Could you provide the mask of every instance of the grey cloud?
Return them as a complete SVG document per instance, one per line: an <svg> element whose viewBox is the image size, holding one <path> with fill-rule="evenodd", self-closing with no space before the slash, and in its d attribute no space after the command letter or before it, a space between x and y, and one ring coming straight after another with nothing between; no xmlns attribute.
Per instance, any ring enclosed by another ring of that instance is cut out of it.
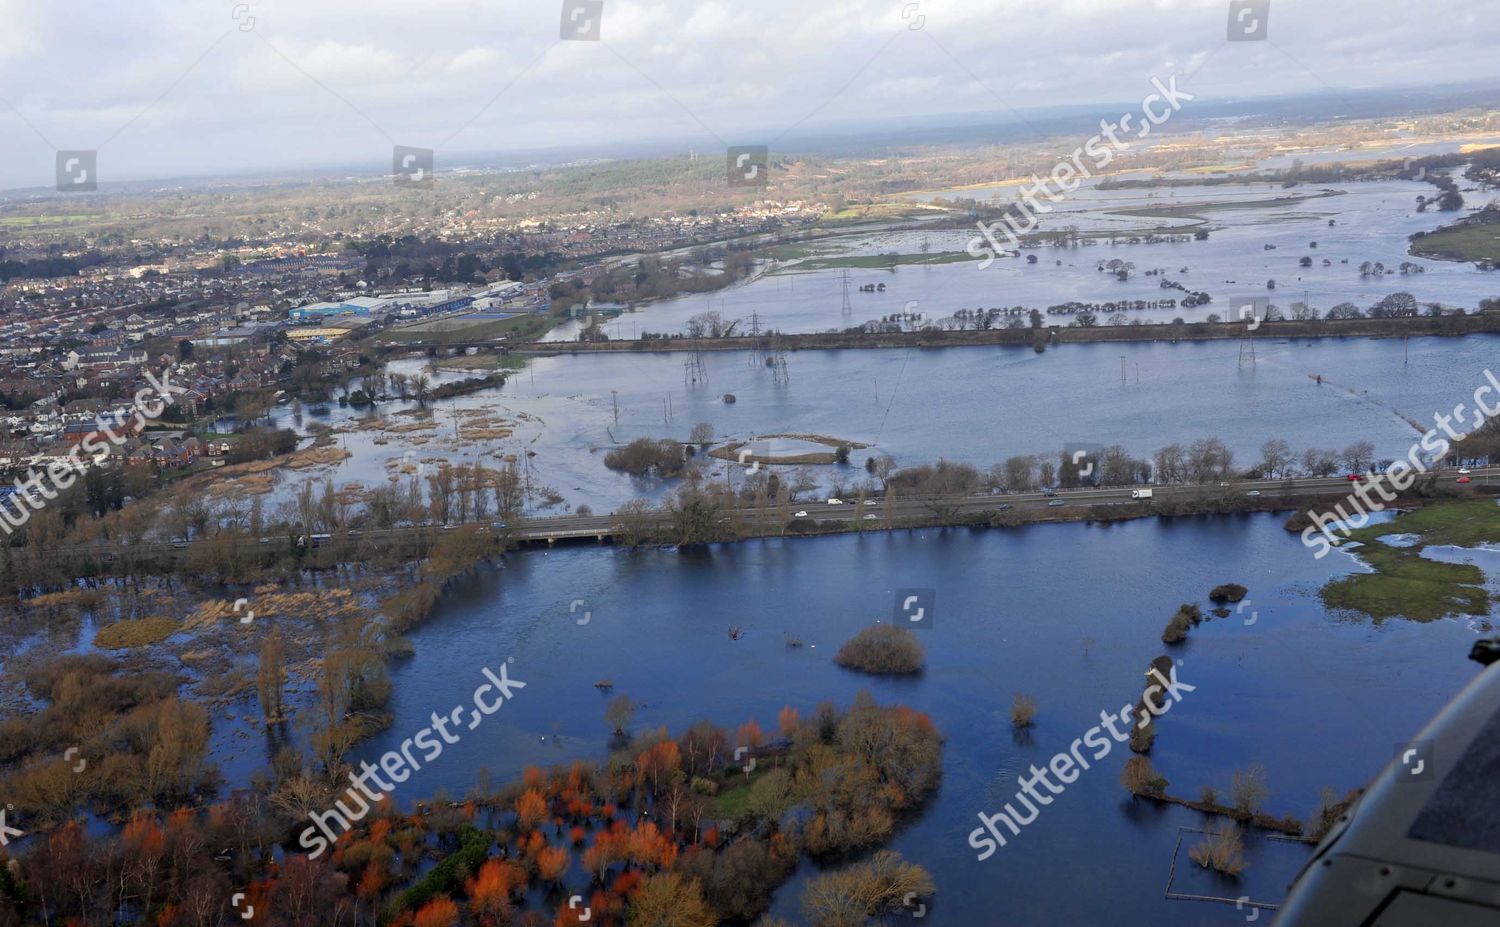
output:
<svg viewBox="0 0 1500 927"><path fill-rule="evenodd" d="M1320 89L1496 80L1500 20L1474 15L1468 1L1271 0L1271 43L1224 43L1227 0L925 0L903 17L909 3L853 0L812 3L783 0L605 0L603 43L558 43L559 3L458 0L266 0L247 4L258 34L239 32L233 2L170 0L60 4L0 0L0 98L20 111L26 122L0 103L0 186L47 185L51 178L53 150L26 126L27 121L57 147L95 147L135 119L106 146L99 169L105 177L147 178L323 164L383 164L391 140L433 147L473 120L448 146L457 153L671 137L705 150L723 140L745 143L816 114L804 127L905 115L986 112L1138 98L1151 79L1214 52L1191 85L1200 98L1269 95ZM480 108L527 66L533 67L475 121Z"/></svg>

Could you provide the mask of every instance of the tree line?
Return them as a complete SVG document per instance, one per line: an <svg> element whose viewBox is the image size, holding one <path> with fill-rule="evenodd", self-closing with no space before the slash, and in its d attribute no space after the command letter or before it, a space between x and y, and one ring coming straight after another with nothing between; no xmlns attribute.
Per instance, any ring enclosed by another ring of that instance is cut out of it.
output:
<svg viewBox="0 0 1500 927"><path fill-rule="evenodd" d="M787 705L768 732L753 718L732 731L703 721L674 738L664 729L621 737L607 763L574 762L547 770L528 766L518 780L496 789L482 770L462 802L439 793L422 811L405 813L384 797L320 859L278 849L332 793L308 782L290 758L279 759L273 775L201 811L170 805L134 811L118 834L92 834L77 820L41 836L0 870L0 924L135 923L180 927L221 922L232 897L266 924L425 927L481 925L648 927L702 927L755 921L804 857L818 858L829 868L809 880L801 898L804 922L817 927L846 927L891 914L935 891L930 874L888 850L849 864L848 854L884 844L938 786L943 739L926 716L903 706L881 707L863 693L847 711L825 702L807 716ZM781 920L761 919L760 927L785 927Z"/></svg>

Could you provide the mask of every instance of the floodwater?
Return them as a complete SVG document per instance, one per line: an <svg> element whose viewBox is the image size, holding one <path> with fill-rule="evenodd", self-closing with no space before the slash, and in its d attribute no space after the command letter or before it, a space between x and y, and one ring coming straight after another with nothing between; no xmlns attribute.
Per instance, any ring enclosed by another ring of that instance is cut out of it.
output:
<svg viewBox="0 0 1500 927"><path fill-rule="evenodd" d="M1057 454L1066 442L1120 444L1137 456L1148 456L1165 445L1218 436L1247 467L1267 439L1283 438L1299 456L1306 447L1337 448L1368 438L1382 458L1404 457L1420 435L1407 419L1433 424L1433 416L1469 401L1496 360L1497 341L1489 335L1459 339L1257 341L1252 362L1236 341L1062 345L1037 354L1028 348L1002 347L791 352L787 358L788 382L782 385L747 352L705 352L706 385L684 386L683 354L579 355L536 359L503 387L435 405L435 428L417 435L388 435L388 444L375 445L376 431L353 431L338 438L352 455L342 464L305 473L376 486L394 472L391 461L480 460L498 467L500 455L515 455L571 504L609 512L631 498L660 496L664 484L609 471L602 461L608 448L642 436L686 439L695 423L708 422L722 441L767 434L815 434L872 445L854 452L849 468L816 468L825 482L839 476L846 485L863 478L865 456L888 453L903 467L943 457L987 468L1015 454ZM517 420L516 434L506 439L466 440L454 417L477 407ZM304 475L288 475L276 492L283 499ZM393 403L381 412L388 421L405 421ZM335 409L329 423L352 421L353 413ZM714 472L725 476L726 464L714 462Z"/></svg>
<svg viewBox="0 0 1500 927"><path fill-rule="evenodd" d="M1270 514L983 531L943 530L752 542L688 551L577 547L519 553L459 584L412 638L416 655L393 666L393 726L360 749L371 760L453 708L504 663L528 688L397 790L400 802L468 792L483 767L500 783L530 765L606 756L609 739L599 678L643 704L635 726L682 730L702 717L731 728L754 716L766 727L785 704L808 712L825 699L847 705L860 690L928 712L947 737L942 790L889 845L932 871L938 890L923 919L930 924L1243 924L1233 898L1277 903L1309 850L1251 834L1242 877L1226 882L1186 862L1203 816L1130 799L1117 780L1128 753L1116 747L993 857L980 863L967 835L1016 793L1017 780L1139 694L1145 664L1164 650L1159 633L1176 606L1230 580L1251 588L1245 611L1202 624L1173 652L1192 691L1162 720L1152 759L1174 795L1196 797L1209 784L1225 795L1234 770L1265 765L1271 814L1309 818L1324 787L1342 794L1365 783L1479 668L1464 658L1479 631L1472 621L1374 623L1325 613L1315 593L1329 579L1363 567L1348 553L1317 560ZM372 485L388 478L390 461L519 459L572 505L608 511L630 498L660 496L665 486L608 471L606 449L640 436L686 438L695 423L708 422L721 440L768 434L814 434L871 444L847 470L819 469L854 480L867 454L890 454L903 466L945 457L987 467L1015 454L1054 453L1066 442L1121 443L1135 454L1218 436L1248 465L1265 439L1284 438L1296 452L1372 440L1380 457L1403 457L1419 435L1408 419L1429 422L1483 386L1498 343L1488 336L1461 339L1257 341L1251 358L1235 342L1060 345L1041 354L1014 347L790 352L785 383L748 352L705 353L701 380L689 385L682 353L537 358L502 387L434 405L431 430L405 435L352 430L338 436L351 458L311 474ZM1138 262L1143 248L1194 249L1194 274L1234 232L1216 232L1209 242L1064 251L1065 269L1003 261L984 273L967 263L854 275L889 281L887 293L850 297L888 303L975 287L941 309L1030 302L1005 286L1025 279L1080 300L1118 285L1092 268L1105 251ZM862 626L891 616L897 587L937 591L926 673L918 679L867 678L834 667L831 653ZM1472 306L1494 279L1460 265L1371 284L1335 262L1327 297L1368 302L1394 289ZM781 292L785 319L810 330L838 325L838 272L767 277L714 299ZM1241 278L1262 277L1303 251L1259 248L1267 234L1307 239L1313 218L1245 228L1240 252L1223 251ZM1320 233L1318 252L1399 264L1402 248L1356 246L1378 223L1338 220L1346 245ZM225 725L216 730L215 757L234 784L268 761ZM1395 182L1254 217L1368 201L1395 210ZM511 437L475 439L460 427L479 408L515 424ZM798 922L801 887L818 868L807 863L776 895L773 912ZM1017 737L1008 713L1017 692L1039 704L1036 730ZM627 314L620 324L692 315L706 301ZM1229 898L1222 905L1163 897L1176 852L1175 892ZM322 421L345 430L361 416L335 407ZM411 403L382 406L386 421L410 421ZM1438 553L1491 567L1490 551ZM1208 313L1243 292L1222 285ZM426 366L415 359L392 367L411 374ZM810 289L831 284L833 307ZM303 477L283 477L277 496ZM808 643L788 650L787 633ZM1401 221L1436 225L1426 214Z"/></svg>
<svg viewBox="0 0 1500 927"><path fill-rule="evenodd" d="M513 456L567 501L540 514L585 504L602 513L632 498L660 496L663 484L608 471L602 460L608 448L642 436L686 439L695 422L708 422L721 441L773 433L816 434L872 445L852 455L852 468L819 468L822 479L859 480L865 456L888 453L902 466L946 458L986 468L1015 454L1055 453L1067 442L1119 444L1141 457L1167 444L1218 436L1248 466L1268 438L1286 439L1295 453L1370 439L1384 459L1404 456L1419 436L1408 418L1432 424L1434 415L1469 400L1495 362L1496 341L1488 335L1458 339L1257 341L1251 360L1236 341L1055 346L1042 354L1016 347L791 352L787 358L788 382L781 384L747 352L705 352L706 384L684 385L683 354L582 355L535 359L503 387L433 405L431 430L395 435L353 429L361 415L335 407L327 417L302 416L347 430L337 440L351 455L341 464L283 475L272 499L287 500L301 479L331 477L339 484L382 485L405 463L479 461L494 466ZM516 426L509 438L465 438L466 411L486 409ZM416 404L389 403L379 413L391 423L412 420L397 413ZM407 360L392 367L412 373L424 365ZM441 372L434 383L464 376ZM294 424L284 407L278 420Z"/></svg>
<svg viewBox="0 0 1500 927"><path fill-rule="evenodd" d="M1258 763L1265 766L1269 813L1308 819L1325 787L1342 794L1365 783L1480 668L1465 657L1478 631L1466 620L1372 623L1327 615L1315 595L1325 581L1361 567L1346 554L1315 560L1274 515L1242 515L1091 526L1074 524L1005 530L944 530L752 542L688 551L579 547L520 553L460 584L412 637L416 655L392 667L394 724L358 751L372 761L471 696L486 667L527 683L503 708L397 789L405 804L444 790L461 798L484 766L499 784L527 766L606 756L609 736L601 677L642 704L635 728L666 726L676 734L703 717L730 728L752 717L769 729L783 705L809 712L826 699L846 706L860 690L928 712L947 738L942 787L918 820L901 830L889 846L931 870L938 890L925 918L932 925L1118 924L1122 927L1243 923L1234 897L1276 903L1308 853L1306 846L1253 836L1246 842L1247 869L1237 881L1220 880L1185 862L1202 815L1129 799L1118 780L1128 751L1118 746L1043 809L1039 818L984 863L967 843L980 812L1000 810L1032 763L1041 766L1100 720L1138 697L1146 663L1166 650L1158 635L1179 602L1206 602L1209 587L1230 580L1250 587L1246 609L1194 628L1187 643L1172 649L1182 681L1194 687L1162 718L1151 759L1174 795L1196 797L1206 784L1226 795L1233 771ZM917 679L876 678L841 670L830 660L838 645L862 627L892 617L895 588L935 589L932 628L919 632L927 649L927 671ZM1035 729L1023 737L1012 732L1008 711L1015 693L1028 693L1039 706ZM798 900L808 864L776 896L775 911L799 923ZM1228 897L1228 905L1164 899L1174 849L1180 853L1173 891ZM225 767L233 784L267 758L243 757ZM729 640L730 624L747 630L742 640ZM808 645L789 650L788 632Z"/></svg>
<svg viewBox="0 0 1500 927"><path fill-rule="evenodd" d="M1407 254L1409 235L1451 223L1465 213L1416 212L1418 194L1431 198L1437 188L1419 181L1382 181L1287 189L1275 184L1105 190L1086 184L1041 219L1040 231L1057 231L1071 225L1104 239L1092 247L1027 249L1022 257L1001 259L982 270L978 261L849 270L851 312L843 312L843 268L800 272L796 264L717 294L688 296L656 303L604 323L611 338L628 339L643 332L682 333L690 317L712 309L747 331L755 314L761 327L791 333L841 329L897 313L918 312L934 323L961 309L1021 307L1041 309L1071 301L1094 303L1177 298L1178 308L1127 312L1129 319L1202 321L1211 314L1232 317L1232 299L1265 297L1284 311L1298 300L1324 312L1345 300L1365 309L1392 292L1411 292L1418 300L1471 310L1496 292L1496 275L1467 264L1414 258ZM899 253L963 252L979 231L970 229L854 234L822 245L829 257ZM1133 210L1204 206L1210 237L1204 241L1110 244L1107 236L1159 226L1179 227L1189 235L1199 221L1188 217L1150 218L1130 214ZM1212 295L1211 304L1181 308L1182 291L1161 288L1163 278ZM1123 283L1097 265L1116 259L1136 264L1134 274ZM1010 201L1015 186L949 194ZM1392 273L1362 278L1358 269L1365 261L1383 263ZM1467 206L1474 209L1494 198L1494 194L1467 192ZM1424 273L1403 275L1396 271L1404 260L1424 268ZM859 292L866 284L886 284L885 292ZM557 338L576 337L576 324L559 332ZM1068 325L1071 316L1047 316L1053 324ZM1313 267L1300 267L1303 256L1312 258ZM1300 201L1266 206L1285 197Z"/></svg>
<svg viewBox="0 0 1500 927"><path fill-rule="evenodd" d="M511 702L397 789L400 803L469 791L483 767L500 783L532 765L606 756L609 740L601 678L642 704L634 726L682 730L702 717L731 728L752 717L768 728L785 704L809 713L824 699L847 705L860 690L928 712L947 738L941 791L889 845L932 872L938 891L923 920L934 925L1116 924L1125 927L1245 923L1234 898L1277 903L1309 850L1251 834L1242 877L1223 881L1186 862L1203 816L1130 799L1117 780L1128 752L1117 745L993 857L980 863L967 835L1013 796L1029 766L1042 766L1111 711L1136 700L1170 613L1224 581L1250 587L1245 610L1201 625L1172 652L1191 691L1162 719L1151 759L1174 795L1196 797L1209 784L1225 795L1234 770L1264 765L1271 813L1308 819L1325 787L1341 794L1364 784L1479 668L1464 658L1479 630L1467 620L1374 623L1326 613L1315 593L1328 580L1362 568L1348 553L1315 560L1275 515L1245 515L1003 530L928 530L792 540L770 539L684 551L576 547L518 553L458 584L412 637L415 655L392 666L394 724L358 751L371 761L470 698L488 666L527 683ZM1493 338L1258 342L1250 359L1235 342L1064 345L1041 354L1015 347L791 353L784 384L746 351L705 354L706 383L686 384L683 354L543 357L499 388L435 405L432 429L409 436L350 430L338 436L351 458L311 475L372 485L389 478L391 461L520 459L567 501L604 511L664 487L607 471L604 450L640 436L685 438L695 422L709 422L722 440L776 432L817 434L872 444L855 454L850 479L869 453L890 453L902 466L944 457L986 467L1014 454L1055 452L1064 442L1121 443L1137 455L1204 437L1221 437L1246 464L1266 438L1284 438L1295 451L1373 440L1379 457L1402 457L1418 436L1411 424L1469 399L1495 357ZM972 263L853 272L851 283L887 282L886 294L851 293L855 311L843 318L839 271L771 275L722 294L663 303L609 324L669 332L706 307L788 331L826 330L918 305L931 318L964 308L1161 296L1152 267L1216 299L1186 318L1201 318L1277 278L1276 302L1370 302L1394 290L1465 307L1493 294L1493 278L1463 265L1427 263L1426 275L1360 280L1360 260L1402 261L1405 235L1452 219L1410 209L1429 185L1389 182L1291 206L1211 212L1218 229L1207 242L1041 250L1035 267L1011 259L982 272ZM910 680L858 676L831 663L837 646L871 621L891 619L897 587L936 590L926 673ZM229 725L217 725L214 753L233 786L270 761ZM483 408L515 425L509 438L466 438L463 412ZM1170 200L1168 193L1080 191L1078 208ZM816 867L807 864L776 895L773 912L799 923L798 894ZM1008 719L1017 692L1038 703L1036 728L1018 737ZM858 241L861 253L917 250L922 232ZM1137 276L1122 284L1093 268L1112 256L1137 263ZM1169 900L1163 895L1176 853L1175 892L1225 897L1227 904ZM931 233L931 250L962 250L968 233ZM346 430L362 416L336 407L321 421ZM1490 567L1493 551L1439 553ZM412 404L390 403L379 414L398 423ZM1178 200L1231 194L1178 190ZM282 477L278 499L303 477Z"/></svg>
<svg viewBox="0 0 1500 927"><path fill-rule="evenodd" d="M750 352L705 352L701 373L684 369L687 354L582 355L535 359L505 386L434 405L429 429L400 433L348 429L376 413L334 408L325 417L302 416L302 428L318 420L347 431L337 439L352 455L343 463L280 476L272 500L285 503L306 477L377 486L421 463L518 461L562 502L534 495L533 511L556 514L581 505L608 512L631 498L657 498L668 487L606 470L604 452L640 436L686 438L695 423L708 422L722 441L768 434L815 434L872 445L854 456L854 469L820 471L823 486L860 479L865 455L888 454L903 466L944 457L987 467L1015 454L1054 453L1067 442L1120 443L1140 457L1171 443L1219 436L1247 464L1267 438L1283 438L1297 451L1374 440L1380 457L1404 457L1418 433L1403 418L1424 421L1472 395L1495 352L1492 338L1256 342L1252 348L1235 342L1066 345L1040 354L1012 347L788 353L785 383ZM1193 222L1124 216L1129 209L1187 203L1241 204L1204 213L1215 229L1207 241L1036 250L1038 265L1008 258L981 272L974 261L850 272L852 313L843 315L841 270L773 273L719 294L664 301L607 323L613 336L681 330L690 316L710 308L747 326L753 311L764 329L820 331L909 310L937 320L959 309L1181 296L1144 272L1157 267L1186 287L1211 291L1215 302L1195 309L1128 313L1143 320L1228 314L1231 297L1268 296L1283 308L1300 298L1323 310L1346 299L1366 307L1392 291L1409 290L1420 300L1472 308L1495 293L1497 276L1464 264L1410 259L1426 273L1360 278L1358 264L1377 260L1394 269L1406 258L1406 235L1451 221L1455 214L1415 213L1415 196L1436 190L1428 183L1389 181L1339 185L1340 194L1265 208L1244 204L1321 191L1270 185L1103 191L1088 185L1062 203L1043 228L1073 224L1090 231ZM964 250L970 231L852 234L835 248L847 254ZM1116 257L1136 263L1136 274L1123 284L1095 266ZM415 403L386 403L377 414L391 423L412 423ZM510 436L469 426L477 409L504 420ZM423 372L422 360L392 363L392 371ZM460 371L431 371L433 384L464 377ZM860 285L885 282L885 293L860 293ZM283 406L277 423L298 425Z"/></svg>

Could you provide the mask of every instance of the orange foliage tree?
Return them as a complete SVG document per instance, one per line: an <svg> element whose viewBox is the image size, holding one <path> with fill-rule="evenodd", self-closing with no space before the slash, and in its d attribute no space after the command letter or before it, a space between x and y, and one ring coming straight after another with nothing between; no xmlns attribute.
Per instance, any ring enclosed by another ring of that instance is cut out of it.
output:
<svg viewBox="0 0 1500 927"><path fill-rule="evenodd" d="M548 882L557 882L571 865L571 856L564 848L548 846L539 851L536 856L536 860L539 878Z"/></svg>
<svg viewBox="0 0 1500 927"><path fill-rule="evenodd" d="M638 827L629 837L628 850L631 860L642 867L668 868L676 859L676 845L670 838L663 834L654 822L646 822Z"/></svg>
<svg viewBox="0 0 1500 927"><path fill-rule="evenodd" d="M368 900L377 900L388 883L388 874L380 864L372 861L365 868L357 886L357 892L359 896Z"/></svg>
<svg viewBox="0 0 1500 927"><path fill-rule="evenodd" d="M598 833L593 845L586 850L582 858L583 865L597 880L602 882L609 867L615 862L627 859L629 854L630 833L623 822L615 821L609 830Z"/></svg>
<svg viewBox="0 0 1500 927"><path fill-rule="evenodd" d="M758 722L753 719L736 728L736 746L749 747L752 751L762 746L766 739L763 731Z"/></svg>
<svg viewBox="0 0 1500 927"><path fill-rule="evenodd" d="M456 927L459 919L459 911L456 903L445 896L437 896L417 910L413 919L414 927Z"/></svg>
<svg viewBox="0 0 1500 927"><path fill-rule="evenodd" d="M508 923L513 909L510 897L513 891L524 886L527 880L524 871L513 862L492 858L484 862L475 876L467 880L465 889L468 899L470 912L484 924Z"/></svg>
<svg viewBox="0 0 1500 927"><path fill-rule="evenodd" d="M518 816L518 826L524 830L532 830L547 817L547 803L540 790L536 788L531 788L526 790L516 802L516 809Z"/></svg>
<svg viewBox="0 0 1500 927"><path fill-rule="evenodd" d="M678 744L671 740L664 740L653 745L638 756L637 763L643 776L650 780L652 793L658 795L660 782L662 777L680 768L680 754Z"/></svg>

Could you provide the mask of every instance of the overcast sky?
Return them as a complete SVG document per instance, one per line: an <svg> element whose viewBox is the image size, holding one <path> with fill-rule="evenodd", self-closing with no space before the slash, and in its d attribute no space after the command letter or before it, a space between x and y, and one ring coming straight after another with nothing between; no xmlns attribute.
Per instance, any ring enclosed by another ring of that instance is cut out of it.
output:
<svg viewBox="0 0 1500 927"><path fill-rule="evenodd" d="M100 149L99 174L106 181L340 165L385 170L393 143L436 148L439 169L466 153L668 138L710 153L730 144L768 144L782 131L894 116L988 111L1008 120L1016 110L1060 104L1140 100L1154 75L1194 72L1181 86L1205 98L1500 79L1500 15L1473 0L1269 0L1268 40L1227 43L1229 0L616 0L604 0L601 42L558 41L563 0L256 0L247 4L213 0L0 0L0 188L53 185L55 149Z"/></svg>

